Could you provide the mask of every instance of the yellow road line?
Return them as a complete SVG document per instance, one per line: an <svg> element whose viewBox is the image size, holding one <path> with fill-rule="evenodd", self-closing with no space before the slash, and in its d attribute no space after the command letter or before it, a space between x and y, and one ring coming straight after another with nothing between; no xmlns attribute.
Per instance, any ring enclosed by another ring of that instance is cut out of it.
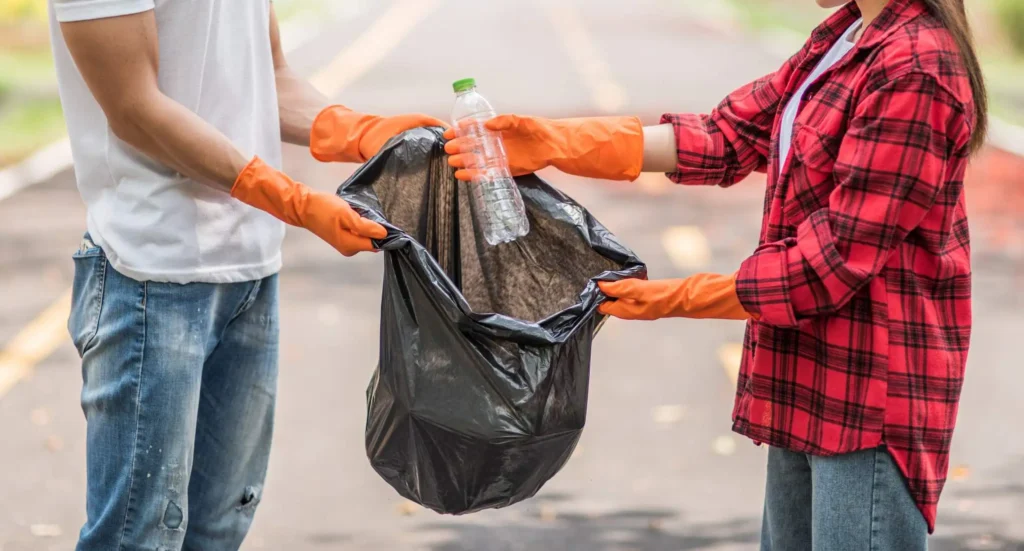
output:
<svg viewBox="0 0 1024 551"><path fill-rule="evenodd" d="M322 69L311 78L310 82L327 97L334 97L343 89L357 80L389 54L413 28L438 6L441 0L396 0L378 19Z"/></svg>
<svg viewBox="0 0 1024 551"><path fill-rule="evenodd" d="M627 103L627 96L623 87L616 82L611 73L611 68L600 54L595 42L583 24L582 15L575 7L566 3L541 0L537 3L547 16L560 35L567 52L574 62L574 67L590 90L593 104L602 112L611 113L620 111Z"/></svg>
<svg viewBox="0 0 1024 551"><path fill-rule="evenodd" d="M0 398L21 380L29 376L36 365L48 356L67 339L66 325L70 310L71 290L69 289L17 334L0 353Z"/></svg>
<svg viewBox="0 0 1024 551"><path fill-rule="evenodd" d="M312 77L311 83L329 97L334 97L343 89L362 76L391 52L412 29L438 6L441 0L396 0L379 19L321 70ZM65 326L70 312L70 299L70 289L26 326L0 352L0 398L19 382L29 376L36 365L50 355L67 337Z"/></svg>

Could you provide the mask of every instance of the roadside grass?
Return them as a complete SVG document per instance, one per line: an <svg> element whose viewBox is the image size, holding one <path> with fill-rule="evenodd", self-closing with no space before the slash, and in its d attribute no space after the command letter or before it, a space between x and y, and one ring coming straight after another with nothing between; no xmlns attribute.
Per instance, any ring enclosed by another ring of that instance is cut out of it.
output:
<svg viewBox="0 0 1024 551"><path fill-rule="evenodd" d="M0 166L15 162L25 157L38 148L60 137L64 131L64 123L55 80L52 57L48 50L0 50Z"/></svg>
<svg viewBox="0 0 1024 551"><path fill-rule="evenodd" d="M64 121L60 102L56 98L21 101L11 109L0 113L0 166L21 160L37 149L59 138L64 132Z"/></svg>
<svg viewBox="0 0 1024 551"><path fill-rule="evenodd" d="M37 149L61 137L66 131L58 94L53 59L46 37L46 0L0 0L0 50L0 168L26 158ZM305 12L320 13L330 5L328 0L274 0L275 11L282 22ZM18 36L28 37L19 42Z"/></svg>

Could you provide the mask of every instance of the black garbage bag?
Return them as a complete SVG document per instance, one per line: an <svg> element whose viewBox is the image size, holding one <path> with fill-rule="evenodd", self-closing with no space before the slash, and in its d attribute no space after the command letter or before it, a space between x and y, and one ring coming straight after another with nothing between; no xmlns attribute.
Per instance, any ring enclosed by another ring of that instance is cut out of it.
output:
<svg viewBox="0 0 1024 551"><path fill-rule="evenodd" d="M646 267L582 207L534 175L517 178L532 229L528 235L510 243L490 247L477 233L465 184L458 183L446 161L440 129L416 129L396 137L340 187L338 193L364 215L385 225L389 235L378 243L385 256L379 363L367 391L366 449L373 468L404 497L441 513L458 514L506 506L533 496L568 460L585 426L591 344L603 318L595 309L604 298L594 281L646 276Z"/></svg>

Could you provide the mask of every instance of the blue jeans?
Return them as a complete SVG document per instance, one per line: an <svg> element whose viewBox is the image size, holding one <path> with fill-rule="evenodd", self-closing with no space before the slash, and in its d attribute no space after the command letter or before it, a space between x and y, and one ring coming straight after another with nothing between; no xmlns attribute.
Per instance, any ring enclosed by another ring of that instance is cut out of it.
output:
<svg viewBox="0 0 1024 551"><path fill-rule="evenodd" d="M272 435L278 363L277 276L236 284L176 284L135 281L114 271L100 248L93 246L87 236L75 257L75 275L69 331L82 359L83 383L81 402L87 421L87 520L79 535L78 551L114 551L219 550L238 549L249 527L263 487Z"/></svg>
<svg viewBox="0 0 1024 551"><path fill-rule="evenodd" d="M902 475L889 454L883 447L830 457L812 456L771 447L768 454L767 484L761 546L762 551L915 551L927 549L927 524L912 498Z"/></svg>

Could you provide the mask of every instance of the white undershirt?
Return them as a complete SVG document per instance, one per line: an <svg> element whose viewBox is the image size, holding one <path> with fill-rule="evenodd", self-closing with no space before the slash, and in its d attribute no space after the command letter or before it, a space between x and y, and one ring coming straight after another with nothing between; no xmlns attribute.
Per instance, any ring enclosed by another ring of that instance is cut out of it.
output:
<svg viewBox="0 0 1024 551"><path fill-rule="evenodd" d="M800 87L791 98L784 111L781 125L779 143L779 174L781 174L787 163L790 149L794 125L803 97L810 86L827 70L839 61L855 47L856 43L852 40L853 36L860 27L862 20L858 19L829 50Z"/></svg>
<svg viewBox="0 0 1024 551"><path fill-rule="evenodd" d="M284 224L275 218L232 198L229 194L191 180L146 156L114 135L103 112L79 72L64 41L59 23L123 16L154 10L159 60L158 83L161 92L199 116L227 137L246 158L258 154L267 164L280 168L282 155L278 103L269 34L270 0L50 0L51 33L60 95L71 144L78 187L87 208L87 227L93 241L102 248L113 267L122 274L139 281L224 283L257 280L279 271Z"/></svg>

